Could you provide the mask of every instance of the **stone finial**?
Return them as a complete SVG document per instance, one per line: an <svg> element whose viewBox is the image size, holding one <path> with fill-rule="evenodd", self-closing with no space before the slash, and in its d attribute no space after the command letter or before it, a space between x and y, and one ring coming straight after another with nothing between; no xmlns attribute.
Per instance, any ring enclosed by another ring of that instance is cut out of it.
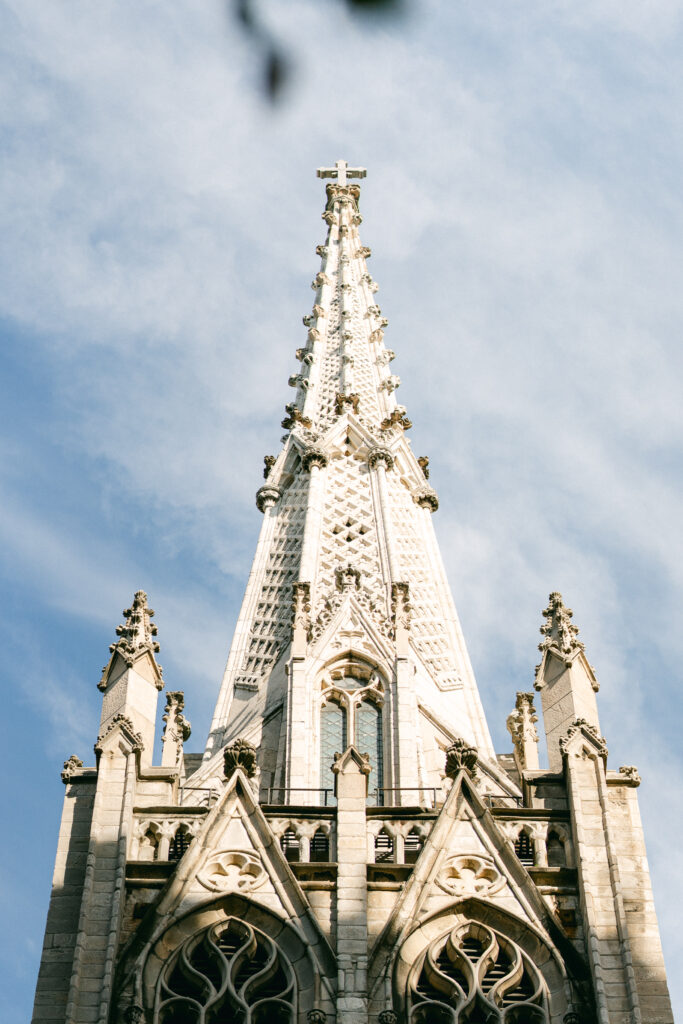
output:
<svg viewBox="0 0 683 1024"><path fill-rule="evenodd" d="M453 780L461 770L465 770L473 779L477 774L478 749L459 736L453 742L446 751L445 775Z"/></svg>
<svg viewBox="0 0 683 1024"><path fill-rule="evenodd" d="M257 770L256 755L256 748L244 739L238 738L224 749L224 775L229 779L239 767L249 779L254 778Z"/></svg>
<svg viewBox="0 0 683 1024"><path fill-rule="evenodd" d="M515 759L519 770L539 768L538 745L539 739L535 724L538 720L534 705L534 694L526 692L517 692L515 710L509 715L506 724L513 740Z"/></svg>
<svg viewBox="0 0 683 1024"><path fill-rule="evenodd" d="M368 463L371 468L375 468L378 464L383 463L388 471L394 467L394 457L390 450L384 446L376 445L371 448L368 457Z"/></svg>
<svg viewBox="0 0 683 1024"><path fill-rule="evenodd" d="M554 592L549 595L549 605L543 612L545 623L540 627L540 631L544 638L539 645L540 652L553 648L563 656L567 657L584 648L583 642L577 639L579 630L571 621L573 614L572 610L566 607L559 592Z"/></svg>
<svg viewBox="0 0 683 1024"><path fill-rule="evenodd" d="M180 763L183 750L183 745L191 736L191 725L184 715L184 693L180 691L170 691L166 695L167 699L163 719L165 726L162 738L162 766L175 766Z"/></svg>
<svg viewBox="0 0 683 1024"><path fill-rule="evenodd" d="M117 730L121 731L128 741L133 752L140 753L144 748L144 743L142 733L135 730L134 724L130 718L122 713L118 713L112 717L107 727L98 737L93 749L97 755L102 753L104 740L112 733Z"/></svg>
<svg viewBox="0 0 683 1024"><path fill-rule="evenodd" d="M417 459L418 464L422 470L425 479L429 479L430 474L429 465L430 460L428 456L422 456Z"/></svg>
<svg viewBox="0 0 683 1024"><path fill-rule="evenodd" d="M153 657L160 649L159 643L153 639L157 634L157 626L151 621L155 613L148 605L146 592L140 590L135 593L132 605L123 611L124 623L117 626L116 631L119 640L109 646L112 656L117 652L129 667L146 651ZM98 688L106 689L108 670L111 661L105 667ZM162 668L157 664L159 674L158 689L162 688L161 678Z"/></svg>
<svg viewBox="0 0 683 1024"><path fill-rule="evenodd" d="M328 465L328 455L322 447L315 445L307 448L304 452L301 459L302 465L304 472L309 472L313 466L324 468Z"/></svg>
<svg viewBox="0 0 683 1024"><path fill-rule="evenodd" d="M262 487L257 491L256 498L256 504L259 511L264 512L269 508L275 505L279 499L281 495L279 488L267 485Z"/></svg>
<svg viewBox="0 0 683 1024"><path fill-rule="evenodd" d="M439 507L438 497L435 490L431 487L426 485L413 492L413 499L419 507L428 509L432 512L436 512Z"/></svg>
<svg viewBox="0 0 683 1024"><path fill-rule="evenodd" d="M83 767L83 761L75 755L71 755L69 759L64 762L61 774L62 780L65 784L69 782L75 771Z"/></svg>

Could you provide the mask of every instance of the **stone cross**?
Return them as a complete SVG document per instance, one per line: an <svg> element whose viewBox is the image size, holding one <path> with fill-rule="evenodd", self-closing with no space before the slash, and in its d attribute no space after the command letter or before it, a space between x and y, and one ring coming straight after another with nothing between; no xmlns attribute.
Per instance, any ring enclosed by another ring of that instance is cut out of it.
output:
<svg viewBox="0 0 683 1024"><path fill-rule="evenodd" d="M317 177L322 178L336 178L340 186L347 186L347 178L362 178L366 177L367 172L365 168L349 168L346 161L341 160L336 162L335 167L331 168L317 168Z"/></svg>

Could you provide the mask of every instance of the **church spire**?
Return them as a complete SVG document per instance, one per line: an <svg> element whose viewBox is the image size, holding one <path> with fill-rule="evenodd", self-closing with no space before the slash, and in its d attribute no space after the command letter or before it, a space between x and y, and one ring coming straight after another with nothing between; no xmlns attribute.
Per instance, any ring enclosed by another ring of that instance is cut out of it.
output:
<svg viewBox="0 0 683 1024"><path fill-rule="evenodd" d="M322 262L311 284L315 294L312 309L304 318L307 340L296 352L300 370L288 379L296 394L286 407L281 452L265 459L265 480L255 498L264 520L205 754L209 761L225 743L239 734L253 743L276 743L280 766L271 775L272 784L314 788L330 771L321 764L319 725L323 665L347 657L340 678L356 664L357 679L373 680L372 698L385 702L386 771L375 776L407 788L435 774L438 768L415 762L415 736L424 725L430 750L445 749L458 736L477 746L483 758L494 752L430 518L439 501L428 480L428 459L414 456L406 433L412 425L395 394L401 380L390 371L394 354L384 343L387 321L376 302L377 287L366 266L371 251L360 241L360 185L366 171L339 160L334 167L319 169L318 176L327 180L325 209L326 239L316 250ZM263 723L280 699L284 721L268 728L283 740L262 736ZM436 722L451 724L434 739ZM430 725L418 709L419 690ZM349 736L354 735L350 709Z"/></svg>

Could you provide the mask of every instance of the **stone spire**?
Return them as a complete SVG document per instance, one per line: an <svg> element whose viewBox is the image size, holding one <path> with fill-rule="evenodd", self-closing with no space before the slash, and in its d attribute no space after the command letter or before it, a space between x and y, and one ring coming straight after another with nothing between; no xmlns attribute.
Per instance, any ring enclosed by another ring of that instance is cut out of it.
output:
<svg viewBox="0 0 683 1024"><path fill-rule="evenodd" d="M579 629L571 621L573 614L572 610L566 607L563 602L562 595L558 592L554 592L549 595L549 605L543 612L545 623L539 628L543 638L538 648L542 652L552 649L556 650L561 656L572 656L580 650L584 650L584 643L578 640Z"/></svg>
<svg viewBox="0 0 683 1024"><path fill-rule="evenodd" d="M429 459L414 456L406 433L413 424L395 396L401 380L390 370L395 353L384 344L387 321L377 303L377 286L366 266L371 251L360 241L360 185L366 171L339 161L333 168L320 168L318 176L328 178L325 209L326 239L316 250L322 261L312 283L314 298L311 312L305 315L306 341L296 351L299 368L288 380L295 393L285 410L281 452L265 458L265 480L255 499L265 518L204 756L210 761L226 743L239 735L256 744L276 744L271 758L286 765L283 777L273 768L271 784L312 788L320 784L319 718L322 666L334 658L366 659L365 679L378 667L386 699L384 733L393 737L384 782L407 787L441 773L441 746L460 734L487 758L494 752L430 518L439 502L427 479ZM431 767L415 763L415 737L425 727ZM262 723L279 699L284 709L280 725ZM452 723L436 740L433 733L435 721ZM426 711L419 711L417 693L421 691Z"/></svg>

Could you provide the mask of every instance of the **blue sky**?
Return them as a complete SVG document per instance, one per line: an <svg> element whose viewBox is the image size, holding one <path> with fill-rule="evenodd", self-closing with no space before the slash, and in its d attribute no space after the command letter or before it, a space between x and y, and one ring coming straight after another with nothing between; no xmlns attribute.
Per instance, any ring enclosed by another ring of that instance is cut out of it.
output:
<svg viewBox="0 0 683 1024"><path fill-rule="evenodd" d="M262 456L278 450L282 412L318 264L313 248L324 239L323 189L314 168L342 158L369 168L360 204L379 295L417 453L428 454L441 505L436 527L497 749L510 749L505 723L518 689L530 689L546 595L559 588L571 607L601 684L600 713L612 765L637 764L643 777L640 798L670 979L679 1012L683 1009L680 930L683 762L680 745L681 467L683 80L680 71L683 7L673 0L570 0L406 3L402 20L354 18L335 0L262 0L257 9L291 56L295 74L283 102L272 108L262 100L254 51L217 2L11 0L0 4L0 147L0 332L2 341L0 470L7 824L0 877L7 1024L29 1019L63 792L58 769L71 752L91 761L99 714L97 681L123 607L142 586L155 606L167 685L185 690L195 749L203 745L260 522L253 497L261 482Z"/></svg>

